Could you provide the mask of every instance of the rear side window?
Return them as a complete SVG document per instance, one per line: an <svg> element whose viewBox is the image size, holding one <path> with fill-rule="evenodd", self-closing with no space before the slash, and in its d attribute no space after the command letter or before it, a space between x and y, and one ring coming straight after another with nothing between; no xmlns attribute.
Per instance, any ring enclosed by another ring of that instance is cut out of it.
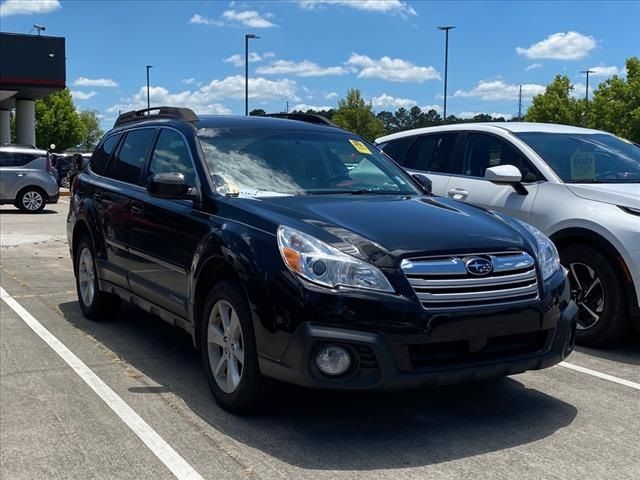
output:
<svg viewBox="0 0 640 480"><path fill-rule="evenodd" d="M105 140L94 153L91 158L90 167L92 171L99 175L104 175L107 169L107 166L110 158L117 145L120 135L113 135Z"/></svg>
<svg viewBox="0 0 640 480"><path fill-rule="evenodd" d="M437 134L425 135L418 138L407 153L407 161L405 167L417 170L426 171L437 173L457 173L453 164L452 154L458 137L458 133L447 133L445 134Z"/></svg>
<svg viewBox="0 0 640 480"><path fill-rule="evenodd" d="M380 145L380 147L384 152L386 154L401 165L405 167L406 159L407 158L403 155L407 148L415 139L415 137L404 137L394 140L390 141L384 144Z"/></svg>
<svg viewBox="0 0 640 480"><path fill-rule="evenodd" d="M156 130L147 128L148 129L133 130L127 134L121 146L110 167L110 177L125 182L134 184L138 183L143 166L152 140L155 134Z"/></svg>
<svg viewBox="0 0 640 480"><path fill-rule="evenodd" d="M36 159L41 157L38 155L24 153L8 152L0 152L0 167L19 167L24 166Z"/></svg>

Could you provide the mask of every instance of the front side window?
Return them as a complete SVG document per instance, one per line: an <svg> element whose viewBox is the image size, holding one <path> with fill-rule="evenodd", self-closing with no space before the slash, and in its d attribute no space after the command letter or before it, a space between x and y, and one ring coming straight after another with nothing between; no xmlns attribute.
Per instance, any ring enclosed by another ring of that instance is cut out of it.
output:
<svg viewBox="0 0 640 480"><path fill-rule="evenodd" d="M196 175L187 144L182 136L176 131L167 129L163 129L156 144L151 160L149 168L149 176L162 173L172 173L177 172L183 174L187 186L194 187L196 183L195 176Z"/></svg>
<svg viewBox="0 0 640 480"><path fill-rule="evenodd" d="M537 132L524 132L515 134L534 150L565 183L640 183L640 147L630 142L609 134L569 134Z"/></svg>
<svg viewBox="0 0 640 480"><path fill-rule="evenodd" d="M419 137L407 153L407 162L404 166L412 169L437 173L459 173L454 171L452 154L458 135L457 133L447 133L445 134L432 134Z"/></svg>
<svg viewBox="0 0 640 480"><path fill-rule="evenodd" d="M219 193L245 196L333 194L344 193L409 194L421 193L408 175L375 148L355 135L341 132L229 129L203 128L197 132L213 182Z"/></svg>
<svg viewBox="0 0 640 480"><path fill-rule="evenodd" d="M144 129L130 131L126 136L114 160L113 165L110 169L110 177L125 182L135 184L139 182L142 167L143 167L150 144L155 134L155 129L146 128Z"/></svg>
<svg viewBox="0 0 640 480"><path fill-rule="evenodd" d="M90 167L92 171L99 175L103 175L106 173L108 162L116 147L120 136L118 135L113 135L108 138L96 149L91 158L90 163Z"/></svg>
<svg viewBox="0 0 640 480"><path fill-rule="evenodd" d="M533 182L538 180L540 176L535 168L526 160L521 152L508 142L501 138L495 136L482 133L469 133L466 142L464 158L464 175L475 177L484 177L487 168L503 165L512 165L517 167L521 171L523 182Z"/></svg>

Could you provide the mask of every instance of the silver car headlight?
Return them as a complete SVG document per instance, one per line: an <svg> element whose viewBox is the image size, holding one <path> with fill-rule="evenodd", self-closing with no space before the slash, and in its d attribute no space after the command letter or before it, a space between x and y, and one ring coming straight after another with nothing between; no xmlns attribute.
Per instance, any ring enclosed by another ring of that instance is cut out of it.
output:
<svg viewBox="0 0 640 480"><path fill-rule="evenodd" d="M344 286L354 288L393 292L394 290L385 276L378 268L366 262L346 254L312 236L286 226L278 226L277 236L278 246L284 262L291 271L311 282L328 287Z"/></svg>
<svg viewBox="0 0 640 480"><path fill-rule="evenodd" d="M552 241L546 235L536 228L529 224L518 220L518 221L535 239L537 243L538 259L543 279L546 280L556 273L560 267L560 260L558 251Z"/></svg>

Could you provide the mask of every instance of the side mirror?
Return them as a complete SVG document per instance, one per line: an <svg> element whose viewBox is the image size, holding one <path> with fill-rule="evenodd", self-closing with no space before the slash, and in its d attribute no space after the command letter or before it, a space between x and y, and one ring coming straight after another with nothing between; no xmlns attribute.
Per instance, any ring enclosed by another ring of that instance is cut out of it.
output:
<svg viewBox="0 0 640 480"><path fill-rule="evenodd" d="M182 198L188 193L189 189L182 173L174 172L169 173L164 173L156 174L150 177L147 182L147 192L150 196L158 198L171 199Z"/></svg>
<svg viewBox="0 0 640 480"><path fill-rule="evenodd" d="M417 181L424 190L430 195L432 195L432 182L428 176L423 174L417 173L413 173L412 175L413 179Z"/></svg>
<svg viewBox="0 0 640 480"><path fill-rule="evenodd" d="M485 178L491 182L498 185L511 185L518 194L527 195L528 192L521 182L522 180L522 175L519 169L512 165L500 165L493 167L487 168L485 172Z"/></svg>

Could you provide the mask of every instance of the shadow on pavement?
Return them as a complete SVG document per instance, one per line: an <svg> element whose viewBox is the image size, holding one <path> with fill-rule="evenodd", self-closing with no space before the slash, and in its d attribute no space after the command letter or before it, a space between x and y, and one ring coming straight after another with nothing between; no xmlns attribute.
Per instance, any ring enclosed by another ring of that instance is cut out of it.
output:
<svg viewBox="0 0 640 480"><path fill-rule="evenodd" d="M640 335L637 334L633 337L628 339L628 342L624 345L612 348L602 349L595 349L583 347L576 347L576 351L600 358L615 362L640 366Z"/></svg>
<svg viewBox="0 0 640 480"><path fill-rule="evenodd" d="M5 214L9 214L14 215L12 214L25 215L34 215L49 214L53 214L58 213L57 211L46 209L46 208L39 212L34 213L28 212L24 212L16 208L14 209L6 209L2 208L4 209L0 209L0 214L4 215Z"/></svg>
<svg viewBox="0 0 640 480"><path fill-rule="evenodd" d="M454 386L426 391L377 394L321 392L280 385L270 408L260 415L242 418L228 414L218 407L209 391L198 353L193 349L190 337L156 318L128 305L121 311L117 322L93 322L83 317L76 302L59 304L61 311L68 322L93 337L128 363L158 383L162 387L134 387L129 391L143 395L171 391L182 399L198 415L216 429L238 441L287 463L308 469L368 470L423 466L506 449L540 440L571 424L578 412L575 407L539 391L526 388L516 380L508 378L487 382Z"/></svg>

